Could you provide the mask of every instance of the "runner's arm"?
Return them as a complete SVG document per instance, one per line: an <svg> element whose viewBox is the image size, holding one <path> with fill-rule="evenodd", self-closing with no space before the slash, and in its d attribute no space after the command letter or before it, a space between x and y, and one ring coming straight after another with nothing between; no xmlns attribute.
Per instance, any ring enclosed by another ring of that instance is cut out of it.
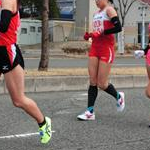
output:
<svg viewBox="0 0 150 150"><path fill-rule="evenodd" d="M106 35L110 34L114 34L122 31L121 23L120 22L119 17L118 17L116 12L114 8L113 7L109 7L107 10L107 13L110 18L111 18L111 22L113 23L114 27L109 29L104 30L104 34Z"/></svg>
<svg viewBox="0 0 150 150"><path fill-rule="evenodd" d="M10 21L11 23L12 12L8 10L3 9L1 13L0 27L0 32L4 33L7 32L7 31L9 27Z"/></svg>
<svg viewBox="0 0 150 150"><path fill-rule="evenodd" d="M4 33L8 31L6 30L8 30L11 19L11 18L13 14L12 12L14 12L15 3L18 1L15 0L3 0L2 2L2 6L1 10L2 9L1 14L0 18L1 16L0 23L0 32Z"/></svg>

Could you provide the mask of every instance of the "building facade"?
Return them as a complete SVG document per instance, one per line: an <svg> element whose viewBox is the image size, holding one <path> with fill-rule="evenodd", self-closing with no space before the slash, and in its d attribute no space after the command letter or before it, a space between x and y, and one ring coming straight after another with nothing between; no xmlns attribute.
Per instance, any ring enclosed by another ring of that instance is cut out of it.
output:
<svg viewBox="0 0 150 150"><path fill-rule="evenodd" d="M40 20L22 19L21 20L21 27L18 33L18 39L17 43L20 45L32 45L36 44L41 43L42 27L42 22ZM74 40L75 35L74 22L75 21L68 21L54 20L50 20L49 23L49 41L54 42L59 42L63 41Z"/></svg>
<svg viewBox="0 0 150 150"><path fill-rule="evenodd" d="M51 20L49 24L49 29L50 41L56 42L60 41L73 40L83 40L83 36L86 31L91 32L92 30L92 25L93 13L98 10L98 9L95 4L95 0L58 0L58 2L62 4L62 9L68 7L68 3L69 3L69 7L73 10L74 10L74 20L69 21L61 20ZM148 39L148 26L150 19L150 8L148 4L144 5L137 0L131 8L126 17L125 22L124 28L125 30L125 43L129 43L134 44L141 43L142 37L142 11L144 7L144 16L146 35L145 39L147 43ZM22 19L22 24L21 29L18 35L19 35L18 42L20 44L26 45L30 45L38 43L41 43L41 21L35 20ZM116 9L118 6L119 8L118 0L114 0ZM73 7L73 3L74 1L74 5Z"/></svg>

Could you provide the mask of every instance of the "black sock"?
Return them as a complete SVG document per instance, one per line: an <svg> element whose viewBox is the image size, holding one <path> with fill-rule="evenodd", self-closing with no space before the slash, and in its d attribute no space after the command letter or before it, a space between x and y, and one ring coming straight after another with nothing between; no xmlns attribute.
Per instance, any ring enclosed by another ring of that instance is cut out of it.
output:
<svg viewBox="0 0 150 150"><path fill-rule="evenodd" d="M98 89L97 86L91 86L90 84L88 92L88 108L91 107L93 107L95 103L98 93ZM91 113L94 113L92 111L94 110L91 110Z"/></svg>
<svg viewBox="0 0 150 150"><path fill-rule="evenodd" d="M105 91L104 89L104 91L113 96L116 100L120 99L120 94L116 91L115 87L111 84L110 83Z"/></svg>
<svg viewBox="0 0 150 150"><path fill-rule="evenodd" d="M46 121L44 116L44 121L42 123L38 123L38 124L40 128L47 123L46 122Z"/></svg>

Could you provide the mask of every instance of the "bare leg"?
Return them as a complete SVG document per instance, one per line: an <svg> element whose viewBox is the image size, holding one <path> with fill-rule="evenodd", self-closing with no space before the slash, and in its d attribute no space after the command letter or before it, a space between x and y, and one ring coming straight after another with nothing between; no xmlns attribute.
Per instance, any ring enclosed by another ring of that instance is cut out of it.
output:
<svg viewBox="0 0 150 150"><path fill-rule="evenodd" d="M90 110L92 113L93 109L98 93L97 82L98 66L98 61L99 61L97 57L90 57L89 60L89 65L88 67L90 79L90 85L88 91L88 109L92 109Z"/></svg>
<svg viewBox="0 0 150 150"><path fill-rule="evenodd" d="M90 79L90 85L95 86L97 85L97 79L98 71L99 61L97 57L90 57L89 59L89 63L88 68Z"/></svg>
<svg viewBox="0 0 150 150"><path fill-rule="evenodd" d="M25 96L24 91L24 70L22 69L20 65L19 65L11 71L5 74L4 76L6 84L7 87L12 100L14 105L17 107L21 108L25 111L31 116L39 123L42 123L44 121L44 117L42 113L34 101Z"/></svg>
<svg viewBox="0 0 150 150"><path fill-rule="evenodd" d="M111 64L106 63L102 61L99 61L98 77L98 87L102 89L103 90L105 90L108 86L108 80L111 68Z"/></svg>
<svg viewBox="0 0 150 150"><path fill-rule="evenodd" d="M111 64L101 61L99 63L98 78L98 87L114 97L117 101L120 99L120 95L112 84L110 84L108 78L109 80L109 76L111 68Z"/></svg>

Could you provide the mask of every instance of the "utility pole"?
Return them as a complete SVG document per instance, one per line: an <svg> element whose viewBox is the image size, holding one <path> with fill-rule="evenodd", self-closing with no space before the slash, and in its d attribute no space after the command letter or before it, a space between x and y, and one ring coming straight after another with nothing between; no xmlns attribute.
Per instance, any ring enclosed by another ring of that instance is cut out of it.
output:
<svg viewBox="0 0 150 150"><path fill-rule="evenodd" d="M142 47L144 50L145 46L145 9L146 8L142 7Z"/></svg>
<svg viewBox="0 0 150 150"><path fill-rule="evenodd" d="M147 6L146 5L142 3L141 5L143 5L139 8L142 10L142 36L141 34L142 38L141 45L142 45L142 49L146 48L145 47L145 42L146 44L145 39L146 34L145 27L145 18Z"/></svg>

